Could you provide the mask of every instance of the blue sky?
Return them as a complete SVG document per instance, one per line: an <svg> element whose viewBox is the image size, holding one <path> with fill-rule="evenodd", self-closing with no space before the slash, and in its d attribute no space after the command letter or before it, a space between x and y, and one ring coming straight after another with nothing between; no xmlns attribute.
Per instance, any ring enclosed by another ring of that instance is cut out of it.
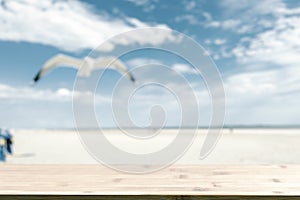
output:
<svg viewBox="0 0 300 200"><path fill-rule="evenodd" d="M176 2L159 0L89 1L40 1L28 0L13 1L0 0L0 112L0 127L23 128L70 128L74 126L72 107L72 90L76 75L76 70L63 68L57 69L45 76L37 86L29 87L30 81L46 60L57 53L62 53L72 56L82 58L105 40L117 34L137 28L148 27L162 27L175 30L187 34L204 47L216 64L222 76L226 94L226 112L225 125L248 125L267 124L272 125L299 124L300 108L298 104L300 85L300 2L289 0L262 0L182 1ZM203 86L203 80L191 70L191 66L173 57L147 51L143 51L127 58L123 61L131 68L141 64L153 61L162 63L184 75L191 83L199 101L199 108L201 115L201 125L208 125L210 113L210 103L209 96ZM167 122L168 126L178 126L178 108L173 105L174 98L170 93L149 87L135 98L131 110L137 124L142 126L149 123L149 114L145 115L154 104L161 103L169 113ZM96 106L99 114L99 119L105 127L113 127L112 114L105 99L120 76L116 71L109 71L105 76L106 85L98 93L100 99ZM155 72L152 78L160 78ZM140 78L147 78L145 74L141 74ZM151 74L151 68L147 74Z"/></svg>

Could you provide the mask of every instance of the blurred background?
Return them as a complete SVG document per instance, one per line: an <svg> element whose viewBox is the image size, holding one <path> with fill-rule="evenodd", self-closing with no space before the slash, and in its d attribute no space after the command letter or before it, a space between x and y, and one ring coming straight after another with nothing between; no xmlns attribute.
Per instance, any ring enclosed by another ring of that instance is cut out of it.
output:
<svg viewBox="0 0 300 200"><path fill-rule="evenodd" d="M220 1L198 0L185 0L176 2L159 0L113 0L109 1L73 0L0 0L0 126L6 134L1 147L3 152L8 151L7 140L12 146L13 156L7 160L12 163L91 163L95 162L83 147L74 131L75 127L72 106L72 93L77 71L69 68L57 68L47 75L34 86L30 86L30 82L48 59L59 53L78 58L83 58L102 43L116 35L136 28L155 27L182 32L200 44L215 63L222 77L226 96L226 111L223 135L215 150L205 162L214 163L299 163L300 153L299 148L300 108L299 104L300 92L300 2L292 0L224 0ZM176 72L186 78L193 90L199 106L200 120L199 138L180 163L199 163L200 148L211 119L211 100L203 79L190 64L180 58L162 51L155 51L144 49L120 58L130 70L145 64L149 66L141 73L132 71L138 82L144 80L154 81L163 79L167 84L171 84L184 94L186 90L184 85L172 78L172 73ZM167 113L165 128L169 128L170 135L175 134L180 122L180 110L175 96L159 87L149 86L137 91L129 107L134 124L140 127L144 127L150 124L149 112L153 105L162 105ZM96 111L102 128L111 128L106 132L119 142L119 146L136 152L135 146L122 140L121 133L110 129L117 127L110 106L110 96L115 83L120 79L121 74L113 70L107 70L103 77L104 84L97 88ZM135 35L108 43L99 55L105 55L117 49L120 45L137 44L159 45L165 42L173 42L174 36L171 31L165 34L153 34L140 37ZM166 78L165 73L152 66L154 64L164 65L173 72ZM123 86L129 88L133 87L129 80L124 80ZM189 135L189 123L181 124ZM147 151L156 145L150 145L140 148ZM171 138L167 137L155 144L165 143ZM196 109L193 105L187 104L190 110ZM6 133L7 128L13 133ZM122 91L119 97L122 102Z"/></svg>
<svg viewBox="0 0 300 200"><path fill-rule="evenodd" d="M27 0L0 0L0 9L0 127L19 128L74 128L72 109L72 90L77 71L67 68L60 68L47 75L36 87L29 87L29 83L47 59L58 53L62 53L72 56L81 58L108 38L125 31L147 26L170 28L184 33L191 37L205 48L216 64L222 76L226 93L226 111L225 126L238 126L242 125L261 126L298 126L300 113L299 99L300 79L299 57L300 49L300 5L299 1L285 0L239 1L233 0L213 1L181 1L177 3L157 0L123 1L79 1L47 0L43 1ZM192 68L182 61L157 53L141 52L133 56L127 56L123 61L131 68L144 63L148 63L152 59L182 73L189 80L198 96L200 108L205 108L209 99L200 95L204 89L199 77ZM159 97L164 96L166 103L174 98L158 90L153 90L139 96L150 101L131 109L138 116L138 109L142 109ZM116 71L110 71L105 74L108 84L102 88L105 97L105 93L120 76ZM107 111L102 126L107 127L115 127L114 121L110 119L111 113ZM177 126L175 115L170 115L167 126ZM99 110L106 108L105 100L99 100ZM155 42L167 40L169 36L160 36ZM204 119L199 123L203 126L207 126L210 121ZM170 110L176 110L173 104L168 104ZM142 125L148 123L146 119L137 123ZM107 51L113 50L115 43L108 47Z"/></svg>

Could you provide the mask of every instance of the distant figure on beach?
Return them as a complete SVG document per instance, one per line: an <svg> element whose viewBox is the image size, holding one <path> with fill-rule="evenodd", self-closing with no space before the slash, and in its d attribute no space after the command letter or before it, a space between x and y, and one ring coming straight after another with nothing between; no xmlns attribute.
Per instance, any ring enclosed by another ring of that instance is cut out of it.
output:
<svg viewBox="0 0 300 200"><path fill-rule="evenodd" d="M135 78L133 76L129 71L127 67L122 61L115 57L104 57L95 59L88 57L81 59L76 58L61 54L59 54L55 56L46 61L44 65L37 74L34 78L32 84L34 84L38 82L43 76L55 68L60 67L70 67L78 70L79 71L78 75L84 77L85 77L89 76L92 71L98 69L104 69L107 67L114 68L126 76L133 82L135 82Z"/></svg>
<svg viewBox="0 0 300 200"><path fill-rule="evenodd" d="M12 134L7 130L1 129L0 127L0 162L3 161L3 163L6 159L6 154L12 154L12 145L13 143L12 138Z"/></svg>

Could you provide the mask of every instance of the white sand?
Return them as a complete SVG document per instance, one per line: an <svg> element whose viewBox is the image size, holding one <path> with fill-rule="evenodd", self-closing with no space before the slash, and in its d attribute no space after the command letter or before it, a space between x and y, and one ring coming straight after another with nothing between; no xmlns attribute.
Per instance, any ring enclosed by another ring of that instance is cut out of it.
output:
<svg viewBox="0 0 300 200"><path fill-rule="evenodd" d="M182 158L176 162L179 164L205 164L209 163L230 164L300 164L300 129L236 129L232 132L225 128L222 136L213 152L207 158L203 160L198 159L202 143L204 140L206 130L200 130L193 144ZM99 163L90 156L81 143L79 137L75 131L55 130L12 130L14 137L14 156L8 156L7 163L32 164L88 164ZM137 143L132 140L128 140L119 132L115 130L106 130L106 135L120 148L130 152L134 152L145 153L157 150L168 144L175 137L176 130L164 130L159 139L155 140L148 144L146 139L143 143ZM190 130L185 130L186 134L190 134ZM88 134L95 134L92 130Z"/></svg>

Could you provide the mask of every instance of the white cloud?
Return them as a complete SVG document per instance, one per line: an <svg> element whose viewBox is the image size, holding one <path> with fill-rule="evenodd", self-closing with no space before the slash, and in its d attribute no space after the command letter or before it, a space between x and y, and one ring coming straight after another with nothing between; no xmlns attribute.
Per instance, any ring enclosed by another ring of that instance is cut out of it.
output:
<svg viewBox="0 0 300 200"><path fill-rule="evenodd" d="M196 3L195 1L187 1L189 2L185 2L185 8L188 12L189 11L195 8L197 4Z"/></svg>
<svg viewBox="0 0 300 200"><path fill-rule="evenodd" d="M297 8L289 9L285 7L282 7L276 11L280 14L287 15L291 15L300 14L300 8Z"/></svg>
<svg viewBox="0 0 300 200"><path fill-rule="evenodd" d="M243 3L237 3L237 1L229 0L226 5L229 9L227 17L230 13L239 17L233 21L229 21L225 19L218 21L214 20L210 15L206 18L210 27L215 27L233 31L237 33L253 33L246 37L242 37L232 52L225 49L221 50L222 57L235 56L240 67L238 73L232 75L228 75L224 81L226 93L226 124L299 124L298 120L300 115L299 103L297 101L300 97L300 61L299 57L300 43L300 23L299 8L287 8L282 1L246 1ZM214 44L214 40L207 40L206 44Z"/></svg>
<svg viewBox="0 0 300 200"><path fill-rule="evenodd" d="M0 100L8 99L9 100L33 100L54 101L67 101L71 100L72 95L72 91L69 90L65 88L60 88L56 91L46 90L38 90L28 87L26 87L18 88L3 84L0 84Z"/></svg>
<svg viewBox="0 0 300 200"><path fill-rule="evenodd" d="M255 16L265 14L277 14L279 10L286 6L285 5L282 0L254 0L250 1L246 0L223 0L225 1L221 1L221 5L226 9L227 14L231 13L233 15L237 13L238 12L242 12L242 15L247 16Z"/></svg>
<svg viewBox="0 0 300 200"><path fill-rule="evenodd" d="M25 0L15 1L2 0L0 6L0 40L7 41L22 41L47 45L54 46L63 50L70 51L76 51L84 49L91 49L96 47L107 39L117 34L137 28L148 27L149 25L133 18L125 18L121 19L113 18L107 14L103 13L97 14L91 6L85 3L80 2L76 0L70 1L54 1L50 0L38 1ZM138 35L128 36L119 41L107 44L102 50L110 51L114 48L115 44L135 42L156 44L169 39L172 39L170 35L157 35L154 31L153 35L146 37ZM157 25L158 27L169 28L164 25Z"/></svg>
<svg viewBox="0 0 300 200"><path fill-rule="evenodd" d="M63 96L67 97L71 96L72 92L69 90L65 88L59 88L56 93L58 96Z"/></svg>
<svg viewBox="0 0 300 200"><path fill-rule="evenodd" d="M217 38L213 40L207 39L203 42L208 45L212 44L217 45L221 45L226 43L228 41L225 39Z"/></svg>
<svg viewBox="0 0 300 200"><path fill-rule="evenodd" d="M228 30L241 34L246 33L253 32L253 30L256 30L255 27L256 26L260 25L266 28L266 27L270 27L273 25L268 21L260 21L256 24L248 24L242 23L242 20L235 20L231 19L225 20L221 20L219 21L211 19L211 20L206 21L204 25L206 27L217 28L221 28L224 30Z"/></svg>
<svg viewBox="0 0 300 200"><path fill-rule="evenodd" d="M189 14L185 15L178 16L175 18L175 22L187 22L192 25L199 24L199 20L197 19L195 15L192 15Z"/></svg>
<svg viewBox="0 0 300 200"><path fill-rule="evenodd" d="M207 12L203 12L203 15L205 19L205 21L203 25L206 27L218 28L222 28L226 30L235 29L241 24L241 21L238 19L227 19L218 21L218 20L213 19L213 18L211 14Z"/></svg>
<svg viewBox="0 0 300 200"><path fill-rule="evenodd" d="M4 84L0 84L0 101L2 100L15 101L39 101L60 102L66 102L71 103L72 101L73 95L75 95L75 97L82 98L86 98L91 95L93 95L93 93L88 91L84 92L75 91L75 92L66 88L59 88L55 91L49 90L36 89L32 87L15 87L8 85ZM99 103L109 102L109 97L104 95L99 95L95 95L96 100L95 101Z"/></svg>
<svg viewBox="0 0 300 200"><path fill-rule="evenodd" d="M134 4L138 6L142 6L149 3L151 1L149 0L125 0L127 1Z"/></svg>
<svg viewBox="0 0 300 200"><path fill-rule="evenodd" d="M227 41L224 39L222 39L218 38L214 40L214 44L217 45L222 45L226 43Z"/></svg>
<svg viewBox="0 0 300 200"><path fill-rule="evenodd" d="M272 27L258 33L251 37L246 37L241 39L237 46L233 51L233 55L237 58L238 63L244 72L230 77L225 81L227 90L227 95L229 104L228 115L232 117L230 120L231 122L238 121L238 115L247 111L247 117L244 117L242 123L252 123L256 121L260 123L285 124L298 124L297 120L300 113L300 108L296 100L300 98L300 67L299 51L300 47L300 23L299 25L300 17L298 13L298 8L288 8L283 4L278 4L281 6L270 9L265 5L256 12L258 13L273 13L275 16L272 23ZM251 110L246 111L250 106Z"/></svg>
<svg viewBox="0 0 300 200"><path fill-rule="evenodd" d="M222 38L217 38L215 39L205 39L204 42L207 45L206 48L214 47L218 47L216 48L218 49L212 50L207 49L209 55L215 60L219 60L221 58L228 58L232 57L232 52L228 50L227 40Z"/></svg>
<svg viewBox="0 0 300 200"><path fill-rule="evenodd" d="M207 21L212 21L212 17L210 13L204 11L202 14L206 20Z"/></svg>
<svg viewBox="0 0 300 200"><path fill-rule="evenodd" d="M275 92L277 88L277 84L276 82L278 77L276 77L276 72L274 71L267 71L265 72L250 72L238 74L228 77L228 78L225 83L226 87L228 93L235 93L235 95L238 99L239 94L240 95L246 94L249 97L248 95L251 94L261 95L270 94Z"/></svg>
<svg viewBox="0 0 300 200"><path fill-rule="evenodd" d="M275 25L272 29L265 31L246 41L247 42L241 41L240 43L233 51L239 62L244 64L251 65L266 63L280 65L278 66L285 67L292 66L299 67L300 63L299 51L300 47L300 23L298 23L300 20L300 16L281 16L276 20Z"/></svg>
<svg viewBox="0 0 300 200"><path fill-rule="evenodd" d="M233 32L241 34L246 33L252 32L257 29L254 27L260 25L262 26L266 28L266 27L270 27L273 25L268 21L259 21L256 25L254 24L246 24L241 22L243 21L239 20L231 20L233 19L225 20L221 20L219 21L211 19L212 20L207 20L204 24L205 27L216 28L221 28L224 30L229 30Z"/></svg>
<svg viewBox="0 0 300 200"><path fill-rule="evenodd" d="M234 29L238 27L241 23L241 21L236 19L228 19L230 20L226 20L222 22L221 23L223 28L226 29Z"/></svg>
<svg viewBox="0 0 300 200"><path fill-rule="evenodd" d="M208 27L217 28L221 28L225 30L229 30L235 33L243 34L246 33L256 33L263 30L267 28L272 28L274 25L274 18L278 17L284 13L292 13L288 8L287 10L285 3L281 0L255 0L251 1L243 0L225 0L219 3L223 11L221 15L218 19L214 19L209 15L204 15L206 19L204 26ZM297 13L298 11L294 9L293 13Z"/></svg>
<svg viewBox="0 0 300 200"><path fill-rule="evenodd" d="M155 9L156 8L155 3L157 3L158 0L125 0L133 4L142 8L144 12L149 12Z"/></svg>
<svg viewBox="0 0 300 200"><path fill-rule="evenodd" d="M215 60L219 60L220 59L220 55L219 54L215 54L214 56L213 54L213 59Z"/></svg>
<svg viewBox="0 0 300 200"><path fill-rule="evenodd" d="M221 26L221 22L212 20L213 21L209 21L205 22L204 26L206 27L210 27L217 28Z"/></svg>
<svg viewBox="0 0 300 200"><path fill-rule="evenodd" d="M181 63L177 63L179 64L174 64L172 67L172 69L179 73L194 74L198 74L198 73L194 68L189 65Z"/></svg>
<svg viewBox="0 0 300 200"><path fill-rule="evenodd" d="M224 9L224 13L221 15L225 18L219 21L215 20L209 13L205 13L206 22L205 26L208 27L221 28L225 30L230 30L238 34L252 33L246 37L242 37L235 47L229 51L224 49L220 53L216 52L213 56L229 57L233 55L238 59L239 64L264 67L272 64L282 66L298 66L300 62L298 54L299 54L300 44L300 22L300 9L296 7L292 8L288 8L284 1L280 0L243 1L231 0L226 0L221 2L221 5ZM205 44L215 44L219 43L218 41L206 40Z"/></svg>
<svg viewBox="0 0 300 200"><path fill-rule="evenodd" d="M46 90L38 90L33 88L27 87L15 87L4 84L0 84L0 107L1 111L0 120L0 126L4 126L12 128L69 128L73 127L72 109L71 98L71 91L65 88L60 88L56 91Z"/></svg>
<svg viewBox="0 0 300 200"><path fill-rule="evenodd" d="M289 80L282 77L283 69L274 69L265 71L245 72L230 76L225 80L226 100L227 103L226 108L227 117L226 122L228 124L275 124L279 125L286 124L298 124L298 117L300 114L299 106L297 101L300 97L300 81L296 82L292 82Z"/></svg>

